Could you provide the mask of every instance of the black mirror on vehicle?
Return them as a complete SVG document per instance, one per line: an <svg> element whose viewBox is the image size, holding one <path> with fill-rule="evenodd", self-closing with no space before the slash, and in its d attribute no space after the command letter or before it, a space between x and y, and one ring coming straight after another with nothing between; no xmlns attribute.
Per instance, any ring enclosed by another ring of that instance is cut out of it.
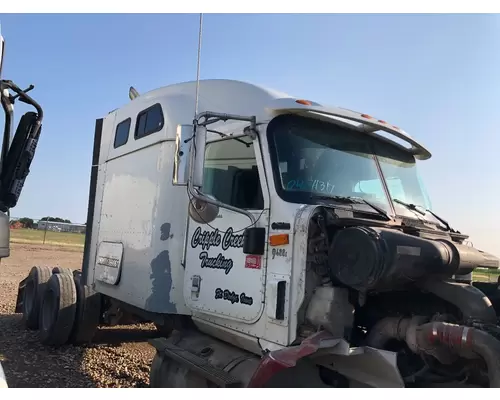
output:
<svg viewBox="0 0 500 400"><path fill-rule="evenodd" d="M40 129L37 124L39 117L37 113L33 112L27 112L21 118L3 164L3 168L0 174L0 180L1 184L0 191L0 200L3 206L9 208L15 207L17 203L26 178L29 173L29 168L33 159L38 141L38 137L34 138L34 129Z"/></svg>

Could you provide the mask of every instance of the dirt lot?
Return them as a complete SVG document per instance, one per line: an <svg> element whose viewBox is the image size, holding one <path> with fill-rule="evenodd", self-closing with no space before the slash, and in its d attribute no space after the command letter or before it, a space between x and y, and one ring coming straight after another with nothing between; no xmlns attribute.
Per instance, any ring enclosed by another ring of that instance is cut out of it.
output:
<svg viewBox="0 0 500 400"><path fill-rule="evenodd" d="M152 347L147 343L147 339L157 335L153 326L147 325L115 327L99 330L94 345L85 348L66 346L58 349L46 348L38 343L36 332L26 331L21 324L21 315L14 313L18 284L27 274L33 265L63 266L78 270L81 266L83 254L81 250L69 248L37 245L12 244L11 256L0 263L0 358L10 387L146 387L149 383L149 367L154 354Z"/></svg>

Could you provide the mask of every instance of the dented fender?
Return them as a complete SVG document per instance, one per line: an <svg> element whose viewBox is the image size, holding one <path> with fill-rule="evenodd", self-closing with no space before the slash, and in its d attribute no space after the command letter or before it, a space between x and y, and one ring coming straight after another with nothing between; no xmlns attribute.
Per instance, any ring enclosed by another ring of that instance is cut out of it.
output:
<svg viewBox="0 0 500 400"><path fill-rule="evenodd" d="M298 346L292 346L267 353L261 360L250 381L248 387L265 387L274 375L285 369L294 368L301 359L308 357L316 364L335 371L345 376L354 383L374 387L397 387L401 388L405 387L403 379L397 366L397 355L393 352L367 347L350 347L349 343L343 339L337 338L326 331L320 331L303 340Z"/></svg>

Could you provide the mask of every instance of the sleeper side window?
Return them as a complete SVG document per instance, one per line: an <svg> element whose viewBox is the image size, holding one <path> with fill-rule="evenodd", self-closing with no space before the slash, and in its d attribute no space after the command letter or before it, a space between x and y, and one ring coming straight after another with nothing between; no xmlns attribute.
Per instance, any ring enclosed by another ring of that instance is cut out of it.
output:
<svg viewBox="0 0 500 400"><path fill-rule="evenodd" d="M162 110L161 105L158 103L142 111L138 114L136 123L135 132L135 140L149 135L159 131L163 128L164 122L164 118Z"/></svg>
<svg viewBox="0 0 500 400"><path fill-rule="evenodd" d="M116 128L114 142L114 148L117 148L126 144L128 140L131 122L131 118L129 118L119 123Z"/></svg>
<svg viewBox="0 0 500 400"><path fill-rule="evenodd" d="M264 207L264 202L253 143L247 139L243 138L234 138L212 142L207 144L206 149L204 172L204 181L203 192L213 196L218 200L226 204L243 209L251 209L262 210Z"/></svg>

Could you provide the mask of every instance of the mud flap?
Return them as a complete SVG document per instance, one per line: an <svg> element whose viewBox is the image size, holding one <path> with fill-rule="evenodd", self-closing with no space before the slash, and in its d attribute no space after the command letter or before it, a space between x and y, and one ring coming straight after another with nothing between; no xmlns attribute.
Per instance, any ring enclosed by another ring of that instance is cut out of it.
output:
<svg viewBox="0 0 500 400"><path fill-rule="evenodd" d="M24 291L28 277L26 277L19 283L18 288L18 292L16 302L15 313L23 313L23 307Z"/></svg>

